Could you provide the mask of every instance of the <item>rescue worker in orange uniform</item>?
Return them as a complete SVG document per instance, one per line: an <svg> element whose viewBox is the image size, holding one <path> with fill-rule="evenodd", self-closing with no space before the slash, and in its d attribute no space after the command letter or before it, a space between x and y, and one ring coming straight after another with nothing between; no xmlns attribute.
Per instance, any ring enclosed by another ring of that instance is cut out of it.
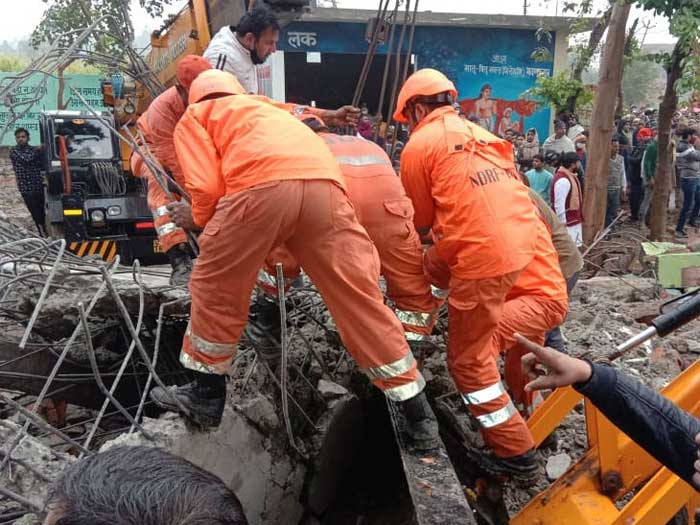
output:
<svg viewBox="0 0 700 525"><path fill-rule="evenodd" d="M189 88L192 82L201 72L211 69L209 62L200 56L188 55L179 62L176 71L177 84L169 88L153 100L144 114L138 119L137 123L151 152L162 167L166 169L180 187L184 187L184 178L177 157L173 140L173 133L178 122L185 112ZM148 204L153 216L156 230L162 250L168 255L172 268L170 282L174 285L187 285L192 267L192 253L188 245L185 231L173 222L166 207L171 201L139 154L133 153L131 157L131 167L133 175L146 178L148 187Z"/></svg>
<svg viewBox="0 0 700 525"><path fill-rule="evenodd" d="M354 208L358 219L377 249L381 265L380 272L386 282L386 293L396 306L395 313L402 323L410 346L417 348L428 339L434 325L434 316L440 302L434 297L423 267L423 252L420 240L413 226L413 209L385 151L374 143L354 135L338 135L330 132L321 118L309 113L302 113L297 117L321 137L335 157L341 169L348 197ZM258 284L265 293L258 302L257 320L249 326L248 334L265 348L265 333L268 338L271 354L278 348L280 325L279 308L275 299L277 294L276 263L283 263L285 279L290 280L299 275L299 265L286 249L280 247L270 255L259 275Z"/></svg>
<svg viewBox="0 0 700 525"><path fill-rule="evenodd" d="M494 454L488 459L493 472L528 478L536 475L538 464L533 440L522 416L515 407L502 383L496 360L497 353L502 350L497 331L508 299L527 295L539 284L550 286L542 272L549 271L549 259L551 249L551 239L543 258L543 267L522 278L520 288L514 288L524 269L534 261L537 250L546 245L546 231L514 166L512 145L477 125L460 118L453 106L457 93L453 83L437 70L423 69L410 76L400 91L394 120L409 124L412 133L401 155L401 179L415 209L414 224L422 236L431 230L436 243L426 253L426 270L445 267L449 270L449 281L433 283L448 288L448 321L449 325L448 366L467 408L480 424L482 436ZM555 282L560 279L565 303L566 291L560 271L555 265Z"/></svg>
<svg viewBox="0 0 700 525"><path fill-rule="evenodd" d="M346 347L359 366L407 418L408 432L417 447L432 448L437 442L437 422L423 391L425 382L408 347L399 321L385 304L378 285L379 263L375 248L356 217L345 191L339 166L323 141L292 115L246 94L234 77L217 69L201 74L191 86L188 109L175 130L176 149L192 201L192 220L204 230L199 238L200 254L190 279L191 315L180 357L182 365L196 372L196 381L184 386L151 390L152 400L165 409L177 410L173 395L185 406L185 416L204 428L219 425L226 398L225 377L236 352L236 345L248 320L249 301L259 270L272 250L284 243L318 288L328 307Z"/></svg>
<svg viewBox="0 0 700 525"><path fill-rule="evenodd" d="M179 62L176 71L177 84L164 92L153 100L144 114L138 119L137 124L144 136L151 152L161 165L165 168L180 187L184 187L184 178L176 155L173 137L175 127L185 112L189 87L198 74L213 68L205 58L194 55L188 55ZM148 202L162 249L168 255L172 268L171 285L187 285L192 268L192 253L189 247L184 229L178 226L174 216L183 209L189 209L188 205L181 201L173 203L158 183L140 156L134 153L131 158L132 173L136 176L144 177L148 182ZM288 104L281 105L297 112L308 111L324 116L338 125L352 125L356 120L360 110L347 106L334 110L328 110Z"/></svg>

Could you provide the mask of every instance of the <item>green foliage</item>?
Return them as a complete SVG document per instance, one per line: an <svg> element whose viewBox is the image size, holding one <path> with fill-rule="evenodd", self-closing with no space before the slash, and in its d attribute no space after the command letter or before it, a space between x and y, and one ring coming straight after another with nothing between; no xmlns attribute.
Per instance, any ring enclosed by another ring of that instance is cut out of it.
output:
<svg viewBox="0 0 700 525"><path fill-rule="evenodd" d="M532 59L538 62L553 62L553 56L550 50L546 46L542 45L535 48L535 50L530 55ZM545 27L541 27L536 30L535 36L538 42L547 44L551 44L553 40L553 36L552 31Z"/></svg>
<svg viewBox="0 0 700 525"><path fill-rule="evenodd" d="M700 1L696 0L637 0L637 4L644 9L652 11L659 16L664 16L670 20L670 32L678 38L677 48L682 58L683 75L676 85L677 92L681 93L700 90L700 30ZM669 55L663 55L657 58L664 62L667 68L671 58Z"/></svg>
<svg viewBox="0 0 700 525"><path fill-rule="evenodd" d="M570 97L576 97L576 107L582 107L592 103L594 97L594 93L590 86L583 85L583 83L571 78L569 72L565 71L557 74L551 77L542 76L538 77L536 86L526 91L523 96L534 99L542 103L554 106L556 111L564 111L567 107L567 102Z"/></svg>
<svg viewBox="0 0 700 525"><path fill-rule="evenodd" d="M625 102L630 105L647 105L658 104L658 95L663 92L662 69L659 64L647 59L642 56L634 56L626 65L623 78L623 89Z"/></svg>
<svg viewBox="0 0 700 525"><path fill-rule="evenodd" d="M96 52L115 57L116 60L123 55L125 43L129 43L133 38L133 30L130 18L130 2L122 0L43 0L48 6L38 26L34 29L31 39L32 47L37 48L43 43L65 47L70 46L82 30L97 20L102 19L84 47ZM139 0L140 4L152 16L162 16L164 7L171 4L173 0Z"/></svg>
<svg viewBox="0 0 700 525"><path fill-rule="evenodd" d="M15 54L0 54L0 72L18 72L23 70L29 65L29 60L23 57L21 57Z"/></svg>

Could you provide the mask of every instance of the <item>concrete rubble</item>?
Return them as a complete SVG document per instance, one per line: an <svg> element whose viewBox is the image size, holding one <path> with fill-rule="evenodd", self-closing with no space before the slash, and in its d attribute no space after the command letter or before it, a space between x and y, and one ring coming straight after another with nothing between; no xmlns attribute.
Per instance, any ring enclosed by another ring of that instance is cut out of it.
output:
<svg viewBox="0 0 700 525"><path fill-rule="evenodd" d="M94 451L121 444L160 446L218 475L241 499L251 524L336 523L380 523L387 525L410 522L410 498L404 484L385 481L379 489L388 493L386 501L367 493L367 478L354 474L363 459L375 470L377 461L386 461L402 476L389 429L380 430L376 420L387 416L373 407L377 404L367 380L359 374L328 326L332 325L317 293L306 284L288 295L290 317L289 376L282 386L277 364L260 361L244 340L229 381L229 400L221 428L205 433L189 428L181 418L171 414L161 415L145 402L140 428L134 428L112 404L99 416L105 397L96 387L87 357L89 351L83 336L71 347L52 390L73 385L43 403L42 413L68 436L82 444L93 429L96 434L89 447ZM0 304L0 392L31 409L67 339L78 325L78 302L88 303L101 284L97 263L77 263L70 258L55 272L54 291L42 307L29 340L36 358L17 348L37 304L43 281L27 281L7 293L12 305ZM580 281L572 295L569 315L562 331L572 355L604 361L615 346L646 327L663 301L654 279L627 274L629 267L643 262L635 255L620 268ZM176 361L189 306L185 292L167 287L167 271L143 269L141 285L128 270L113 279L135 325L141 317L139 337L152 357L157 332L161 335L157 372L166 382L181 384L189 380ZM6 453L15 436L22 435L21 443L12 454L11 468L0 471L0 486L41 505L50 483L76 456L76 449L56 434L31 427L30 433L20 433L25 418L0 400L0 451ZM460 402L446 366L444 337L440 335L434 348L418 357L444 427L464 438L473 452L466 456L448 443L451 459L468 494L475 486L480 473L476 457L485 446ZM700 355L700 325L692 322L664 340L653 340L617 360L614 364L654 388L662 388ZM586 450L585 420L581 404L567 416L556 434L556 444L543 450L542 477L526 488L509 482L495 492L511 515L566 471ZM89 322L100 373L109 387L132 342L116 307L113 295L103 290L98 296ZM148 369L136 350L115 396L134 413L141 400ZM22 505L0 498L0 515L23 512ZM289 412L282 411L281 391L289 392ZM35 515L27 514L14 523L38 523ZM162 304L171 303L160 318L159 313ZM600 267L613 265L608 257ZM57 404L58 399L69 402L67 407ZM444 318L438 328L444 331Z"/></svg>

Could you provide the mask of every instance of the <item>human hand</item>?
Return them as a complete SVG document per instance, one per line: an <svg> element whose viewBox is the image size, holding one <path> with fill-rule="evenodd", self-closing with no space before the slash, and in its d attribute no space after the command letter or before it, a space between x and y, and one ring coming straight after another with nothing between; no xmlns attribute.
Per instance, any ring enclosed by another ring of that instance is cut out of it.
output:
<svg viewBox="0 0 700 525"><path fill-rule="evenodd" d="M199 228L195 223L192 216L192 211L190 205L183 201L179 201L170 203L166 206L171 219L177 226L190 231L199 230Z"/></svg>
<svg viewBox="0 0 700 525"><path fill-rule="evenodd" d="M330 111L328 115L324 118L329 125L340 126L350 126L355 127L358 123L361 115L361 111L359 108L349 105L347 105L335 110Z"/></svg>
<svg viewBox="0 0 700 525"><path fill-rule="evenodd" d="M522 361L523 372L534 379L524 387L527 392L550 389L587 381L591 377L592 371L591 366L586 362L557 351L551 348L543 347L532 342L516 332L515 337L518 344L531 352L523 356Z"/></svg>

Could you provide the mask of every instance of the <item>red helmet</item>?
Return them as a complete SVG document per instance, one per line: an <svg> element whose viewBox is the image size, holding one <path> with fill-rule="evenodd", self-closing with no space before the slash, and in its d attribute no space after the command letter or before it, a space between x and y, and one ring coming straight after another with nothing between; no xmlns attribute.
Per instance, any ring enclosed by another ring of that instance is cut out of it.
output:
<svg viewBox="0 0 700 525"><path fill-rule="evenodd" d="M203 57L196 55L188 55L178 62L176 72L176 77L179 85L183 87L184 89L189 90L192 83L201 73L212 68L208 60Z"/></svg>

